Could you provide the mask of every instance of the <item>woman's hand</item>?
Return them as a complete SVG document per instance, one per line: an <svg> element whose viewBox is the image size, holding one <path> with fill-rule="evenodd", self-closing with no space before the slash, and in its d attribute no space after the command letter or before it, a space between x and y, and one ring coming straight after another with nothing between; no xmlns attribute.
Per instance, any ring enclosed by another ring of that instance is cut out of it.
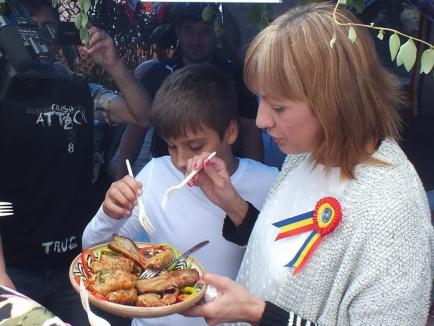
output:
<svg viewBox="0 0 434 326"><path fill-rule="evenodd" d="M196 317L200 316L204 317L209 325L215 325L228 322L248 322L254 324L258 322L261 318L265 308L265 302L257 298L235 282L229 278L207 273L204 277L204 282L217 288L218 294L214 301L194 306L181 314L191 317Z"/></svg>
<svg viewBox="0 0 434 326"><path fill-rule="evenodd" d="M127 174L123 179L120 180L113 183L107 192L103 204L103 209L106 214L111 217L117 219L130 215L132 210L137 203L137 196L140 196L142 193L142 184Z"/></svg>
<svg viewBox="0 0 434 326"><path fill-rule="evenodd" d="M223 209L230 217L233 221L235 225L240 225L248 210L248 204L236 191L231 182L230 177L225 162L221 159L215 156L209 160L207 158L211 153L205 152L187 161L187 174L194 170L203 167L195 177L189 182L189 186L199 186L208 198L216 205Z"/></svg>

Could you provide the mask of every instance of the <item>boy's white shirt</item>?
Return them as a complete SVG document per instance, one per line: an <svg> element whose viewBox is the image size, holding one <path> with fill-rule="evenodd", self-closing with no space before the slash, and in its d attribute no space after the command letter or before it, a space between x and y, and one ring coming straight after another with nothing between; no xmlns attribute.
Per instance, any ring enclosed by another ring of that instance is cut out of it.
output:
<svg viewBox="0 0 434 326"><path fill-rule="evenodd" d="M161 201L164 193L167 189L183 180L184 176L172 163L169 156L152 159L137 176L136 180L141 181L143 185L142 199L147 213L156 230L150 237L149 241L153 243L170 243L182 252L203 240L210 240L209 244L193 254L207 272L215 273L235 279L237 275L244 253L245 248L223 239L222 232L225 213L208 199L198 187L185 187L171 193L165 211L162 210ZM241 197L253 204L257 209L261 209L266 196L278 173L277 169L249 159L239 159L239 164L237 169L231 177L231 182ZM82 241L84 249L102 243L109 242L114 233L134 238L144 232L138 220L138 207L134 208L130 217L120 220L114 219L106 215L101 207L84 231ZM154 319L134 320L132 325L207 325L203 318L186 318L180 315L173 315Z"/></svg>

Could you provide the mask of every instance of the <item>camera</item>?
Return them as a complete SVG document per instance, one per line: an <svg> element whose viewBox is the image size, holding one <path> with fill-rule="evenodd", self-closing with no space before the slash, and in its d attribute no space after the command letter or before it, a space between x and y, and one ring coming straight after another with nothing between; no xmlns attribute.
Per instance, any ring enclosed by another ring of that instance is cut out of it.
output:
<svg viewBox="0 0 434 326"><path fill-rule="evenodd" d="M0 9L0 103L6 100L21 97L25 94L26 97L41 97L49 95L54 89L59 79L65 78L65 74L60 73L50 59L50 46L58 44L59 40L65 41L69 39L79 43L78 31L75 33L69 26L66 30L61 23L40 28L30 17L25 7L20 0L7 0ZM68 31L68 35L64 36L62 31ZM59 24L61 32L62 33L58 34L58 28Z"/></svg>

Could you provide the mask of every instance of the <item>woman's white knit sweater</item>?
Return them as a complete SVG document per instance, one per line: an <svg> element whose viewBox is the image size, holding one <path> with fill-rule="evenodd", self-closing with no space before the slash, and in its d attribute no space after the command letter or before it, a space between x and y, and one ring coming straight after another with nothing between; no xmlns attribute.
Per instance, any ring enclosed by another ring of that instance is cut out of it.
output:
<svg viewBox="0 0 434 326"><path fill-rule="evenodd" d="M292 311L304 318L320 325L401 325L425 325L427 317L432 283L434 234L425 192L417 173L398 145L394 141L384 140L374 156L389 164L385 165L360 165L355 172L355 178L346 188L340 201L343 213L343 219L339 227L325 238L303 270L293 278L290 273L279 291L276 304L286 310ZM304 156L288 156L276 185L270 193L269 198L273 198L273 191L279 187L280 181L287 177Z"/></svg>

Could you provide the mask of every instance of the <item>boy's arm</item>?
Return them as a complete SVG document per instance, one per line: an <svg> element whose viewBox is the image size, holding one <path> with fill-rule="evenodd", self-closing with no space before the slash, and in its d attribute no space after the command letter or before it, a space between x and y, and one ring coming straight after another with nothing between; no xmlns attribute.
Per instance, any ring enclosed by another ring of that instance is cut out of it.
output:
<svg viewBox="0 0 434 326"><path fill-rule="evenodd" d="M85 228L82 238L82 247L87 248L99 244L109 242L114 234L118 234L132 238L136 236L142 229L138 216L137 197L142 195L142 184L149 184L141 182L146 179L148 169L144 168L136 179L128 175L122 179L113 183L107 192L103 203L97 213Z"/></svg>
<svg viewBox="0 0 434 326"><path fill-rule="evenodd" d="M83 249L84 249L103 243L110 242L112 234L118 234L120 229L126 221L126 219L115 219L110 217L105 214L101 206L96 214L86 227L83 233L82 240L82 245Z"/></svg>
<svg viewBox="0 0 434 326"><path fill-rule="evenodd" d="M136 236L140 232L142 228L138 219L138 212L135 207L131 215L132 216L121 219L112 218L105 214L102 205L92 220L88 224L83 232L82 241L82 245L83 249L88 248L103 243L110 242L113 234L117 234L132 238Z"/></svg>

